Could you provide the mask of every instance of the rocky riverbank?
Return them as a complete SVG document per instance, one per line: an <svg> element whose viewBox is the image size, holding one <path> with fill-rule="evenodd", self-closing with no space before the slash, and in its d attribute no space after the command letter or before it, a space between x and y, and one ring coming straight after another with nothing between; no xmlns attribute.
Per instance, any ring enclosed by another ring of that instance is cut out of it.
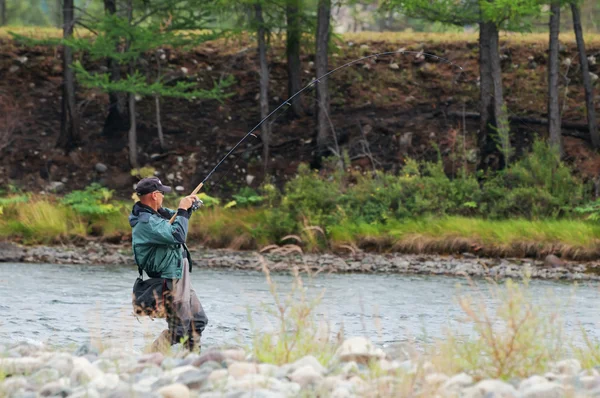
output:
<svg viewBox="0 0 600 398"><path fill-rule="evenodd" d="M518 278L527 270L533 278L571 280L600 280L600 262L565 262L554 256L549 256L543 261L528 259L500 259L480 258L467 254L458 256L416 255L397 253L381 254L357 252L346 255L326 254L299 254L295 252L284 254L282 252L260 253L249 251L218 250L192 246L191 251L195 266L199 267L250 270L260 270L263 263L272 271L286 271L295 266L315 272L380 273L396 273L505 278L509 277ZM30 247L0 242L0 262L54 263L59 264L102 264L135 266L130 246L88 242L82 246L69 245L59 246L38 246Z"/></svg>
<svg viewBox="0 0 600 398"><path fill-rule="evenodd" d="M594 369L583 370L578 360L569 359L550 364L547 373L507 382L493 379L475 380L471 375L464 373L449 375L439 372L433 364L420 358L418 354L401 346L392 346L384 350L374 347L366 338L356 337L344 341L337 349L334 356L325 366L312 356L306 356L294 362L279 366L254 361L252 355L240 348L210 349L200 354L181 351L166 356L160 353L138 354L116 347L99 352L84 345L74 352L57 351L24 343L8 347L0 347L0 395L19 398L44 396L81 397L130 397L134 396L176 398L199 397L203 398L232 397L274 398L279 397L375 397L392 396L481 398L485 397L520 398L549 397L590 397L600 395L600 373Z"/></svg>

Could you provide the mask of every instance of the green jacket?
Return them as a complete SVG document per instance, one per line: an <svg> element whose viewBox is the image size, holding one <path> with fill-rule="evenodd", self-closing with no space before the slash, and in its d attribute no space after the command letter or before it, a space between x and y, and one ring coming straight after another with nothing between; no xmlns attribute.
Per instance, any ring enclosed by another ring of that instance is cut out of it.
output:
<svg viewBox="0 0 600 398"><path fill-rule="evenodd" d="M177 216L173 224L169 224L169 219L176 213L171 209L162 208L156 211L138 201L134 206L128 220L132 228L132 241L134 258L140 271L146 271L149 277L158 277L170 279L178 279L182 278L183 254L187 256L191 273L191 260L189 252L185 245L188 229L188 222L191 212L181 209L177 209Z"/></svg>

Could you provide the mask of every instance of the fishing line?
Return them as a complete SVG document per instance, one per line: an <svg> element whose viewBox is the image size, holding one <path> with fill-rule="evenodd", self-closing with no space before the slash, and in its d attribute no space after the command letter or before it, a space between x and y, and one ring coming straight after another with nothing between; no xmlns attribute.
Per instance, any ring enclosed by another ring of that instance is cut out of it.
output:
<svg viewBox="0 0 600 398"><path fill-rule="evenodd" d="M258 139L258 133L254 133L258 128L280 110L285 109L270 123L273 123L284 113L290 108L293 102L304 92L311 88L315 88L319 83L324 82L332 75L341 70L366 60L395 55L414 55L426 58L434 59L450 65L459 69L459 77L464 71L463 67L448 59L432 54L421 51L414 51L401 49L401 50L377 53L362 57L346 63L329 71L321 76L316 77L301 89L285 100L266 116L256 125L244 135L242 139L237 142L220 160L201 182L198 187L202 187L206 182L224 162L247 138L251 136ZM232 168L238 163L240 156L228 170L216 183L220 182L224 177L228 175ZM243 150L242 155L246 152Z"/></svg>

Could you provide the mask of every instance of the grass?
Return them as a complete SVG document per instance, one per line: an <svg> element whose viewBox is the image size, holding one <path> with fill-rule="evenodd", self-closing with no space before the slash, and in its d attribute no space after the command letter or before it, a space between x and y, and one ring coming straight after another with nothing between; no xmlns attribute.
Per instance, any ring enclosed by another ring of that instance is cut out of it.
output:
<svg viewBox="0 0 600 398"><path fill-rule="evenodd" d="M356 44L372 42L380 42L392 44L411 43L448 44L454 43L458 44L467 42L478 43L478 33L457 32L446 32L442 33L405 31L405 32L365 32L354 33L350 32L342 34L341 38L345 41L351 41ZM12 38L10 32L38 39L62 38L62 30L51 27L30 27L9 26L0 28L0 39ZM526 33L500 32L500 43L521 44L534 44L547 45L548 39L548 33ZM594 46L600 44L600 34L588 33L585 36L586 45ZM560 33L560 41L567 43L575 43L574 33ZM75 31L75 36L86 36L90 35L88 30L80 28Z"/></svg>
<svg viewBox="0 0 600 398"><path fill-rule="evenodd" d="M473 252L490 256L541 257L552 252L565 258L580 260L593 259L599 255L600 225L594 222L574 219L554 220L492 220L464 217L444 217L403 220L390 220L385 224L374 224L355 222L345 222L330 227L325 231L305 220L303 226L280 226L275 212L268 208L226 208L216 206L200 210L190 221L190 241L215 248L227 248L247 250L260 249L269 245L282 243L282 238L289 236L306 251L334 250L346 252L349 247L363 250L442 253ZM0 238L15 240L28 244L48 244L83 238L96 237L115 240L127 239L131 232L128 220L130 203L118 202L120 210L109 214L97 215L78 214L75 210L49 197L31 197L27 203L15 202L3 206L3 215L0 221Z"/></svg>

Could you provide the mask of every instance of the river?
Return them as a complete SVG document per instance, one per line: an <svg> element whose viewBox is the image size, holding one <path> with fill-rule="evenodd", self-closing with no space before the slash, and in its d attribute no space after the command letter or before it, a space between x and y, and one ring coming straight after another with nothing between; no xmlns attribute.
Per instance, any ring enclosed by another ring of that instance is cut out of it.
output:
<svg viewBox="0 0 600 398"><path fill-rule="evenodd" d="M91 340L120 344L139 350L165 328L165 320L138 319L133 316L130 303L131 288L138 271L132 267L91 266L44 264L0 263L0 343L27 341L74 348ZM343 324L345 336L365 335L379 345L410 340L424 342L443 337L446 326L468 335L472 329L461 320L463 313L456 301L457 291L486 294L485 302L493 308L498 302L488 294L489 284L481 279L475 287L463 278L437 276L353 274L320 274L312 279L303 279L311 297L324 294L317 311L320 319L327 319L333 335ZM263 307L272 305L273 300L263 274L258 272L217 270L195 268L192 274L193 284L209 318L209 325L203 335L203 346L249 343L251 332L248 310L256 327L267 329L275 326ZM562 309L566 334L581 342L581 326L594 338L600 337L597 325L600 318L597 308L599 288L596 282L585 282L575 286L570 283L535 280L530 282L530 290L535 301L549 314L554 313L559 302ZM289 291L293 278L286 272L271 275L283 297Z"/></svg>

